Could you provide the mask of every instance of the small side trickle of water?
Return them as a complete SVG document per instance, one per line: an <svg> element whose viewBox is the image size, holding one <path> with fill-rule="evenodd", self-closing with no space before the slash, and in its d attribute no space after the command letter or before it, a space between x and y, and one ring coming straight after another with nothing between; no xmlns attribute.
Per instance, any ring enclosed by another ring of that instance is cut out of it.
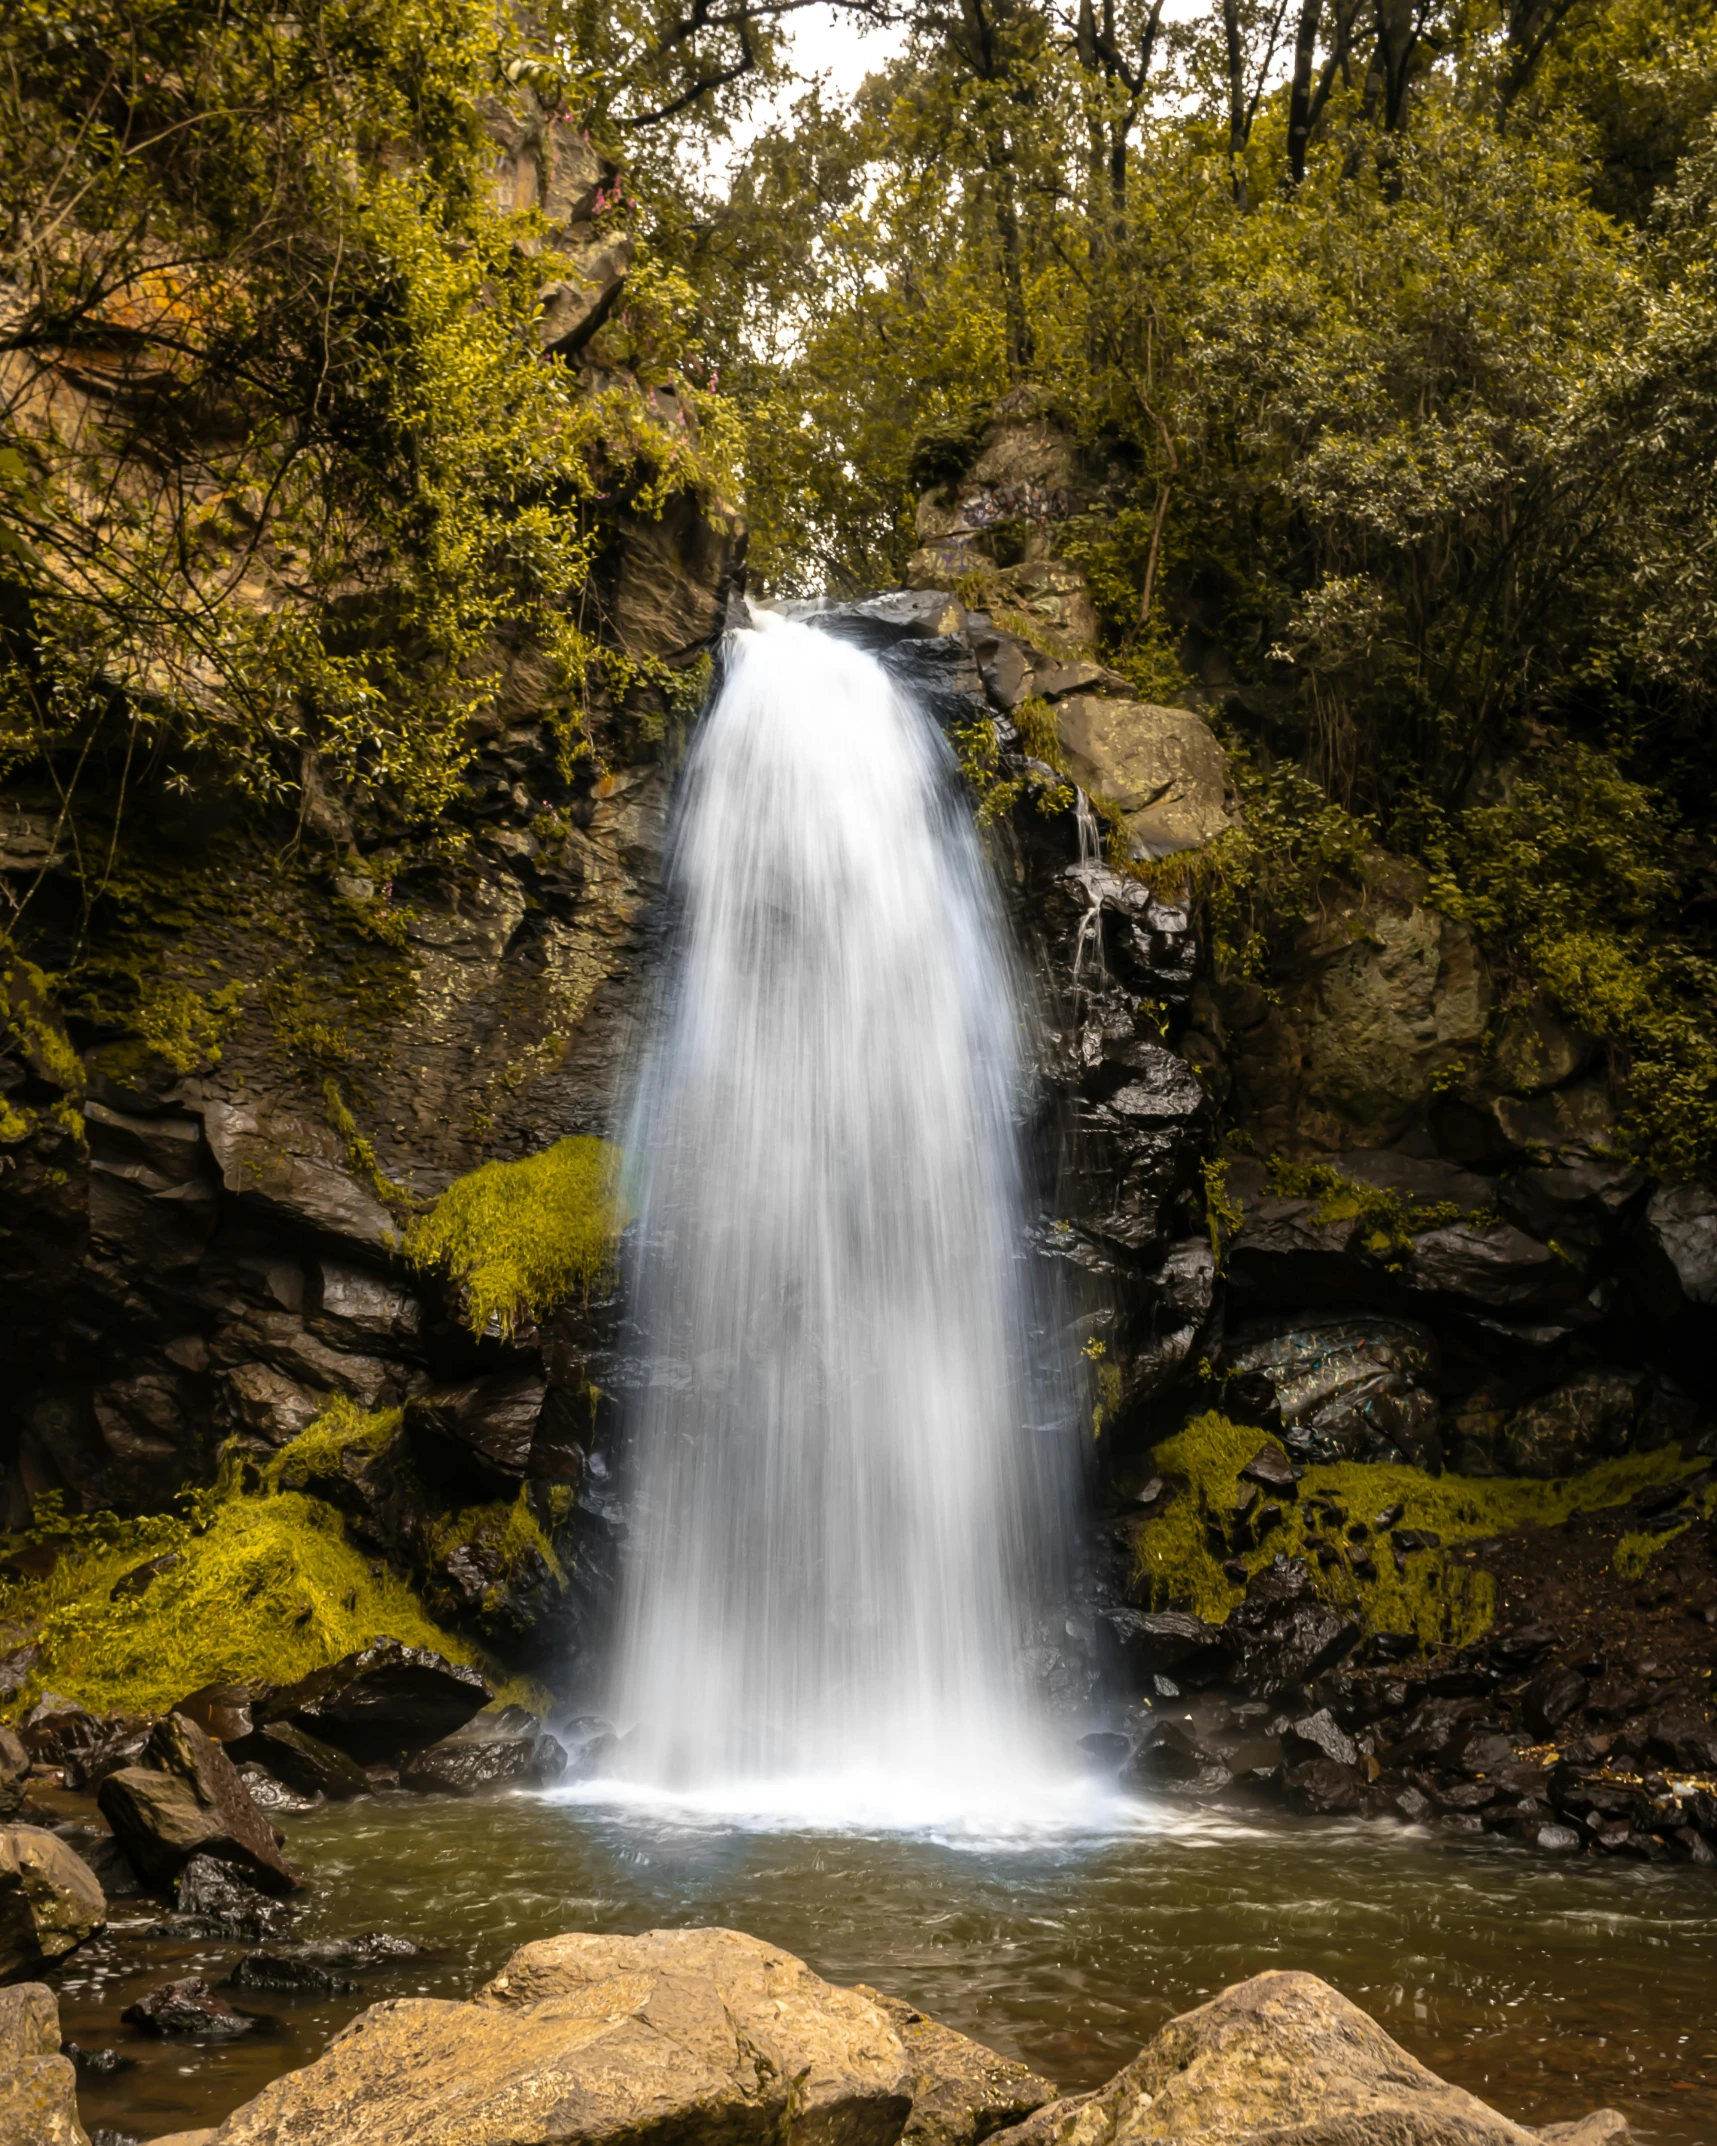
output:
<svg viewBox="0 0 1717 2146"><path fill-rule="evenodd" d="M1063 1387L1045 1367L1025 1245L1020 1129L1029 1098L1025 1022L1004 923L943 739L873 657L825 633L778 619L733 636L725 682L694 743L682 782L668 875L674 932L628 1144L640 1230L630 1293L645 1366L631 1425L635 1492L614 1703L635 1780L724 1802L735 1783L847 1782L854 1811L1010 1797L1041 1764L1048 1744L1026 1658L1064 1539L1074 1463Z"/></svg>

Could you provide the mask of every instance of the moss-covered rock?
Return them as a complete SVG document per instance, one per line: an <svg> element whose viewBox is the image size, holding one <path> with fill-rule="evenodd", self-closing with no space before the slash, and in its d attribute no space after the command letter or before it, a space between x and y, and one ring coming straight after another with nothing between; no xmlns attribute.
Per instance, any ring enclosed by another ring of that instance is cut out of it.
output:
<svg viewBox="0 0 1717 2146"><path fill-rule="evenodd" d="M433 1620L417 1592L353 1541L346 1519L326 1501L294 1490L247 1491L230 1482L192 1501L186 1513L125 1520L106 1515L59 1524L49 1515L41 1535L60 1550L51 1573L15 1581L0 1595L0 1616L34 1632L41 1651L32 1681L12 1704L19 1709L43 1685L78 1699L93 1710L163 1711L187 1693L209 1683L276 1684L304 1676L363 1646L380 1633L469 1663L479 1657L474 1643ZM116 1583L151 1559L161 1563L140 1591L116 1590Z"/></svg>
<svg viewBox="0 0 1717 2146"><path fill-rule="evenodd" d="M420 1268L444 1272L458 1285L470 1330L510 1335L576 1293L587 1295L609 1272L625 1215L618 1188L619 1151L598 1138L568 1137L521 1161L488 1163L448 1187L428 1214L412 1225L403 1243L407 1258Z"/></svg>
<svg viewBox="0 0 1717 2146"><path fill-rule="evenodd" d="M1642 1489L1699 1473L1703 1463L1683 1460L1676 1447L1607 1461L1581 1475L1550 1481L1501 1478L1432 1477L1411 1466L1352 1462L1305 1468L1292 1495L1273 1496L1241 1473L1264 1448L1288 1463L1281 1442L1212 1410L1154 1448L1153 1464L1173 1492L1160 1516L1145 1523L1137 1537L1136 1587L1157 1607L1185 1608L1218 1625L1244 1600L1248 1581L1281 1553L1308 1561L1324 1598L1354 1616L1369 1631L1411 1636L1421 1647L1468 1645L1490 1626L1494 1609L1494 1584L1465 1547L1524 1526L1561 1524L1576 1513L1622 1507Z"/></svg>

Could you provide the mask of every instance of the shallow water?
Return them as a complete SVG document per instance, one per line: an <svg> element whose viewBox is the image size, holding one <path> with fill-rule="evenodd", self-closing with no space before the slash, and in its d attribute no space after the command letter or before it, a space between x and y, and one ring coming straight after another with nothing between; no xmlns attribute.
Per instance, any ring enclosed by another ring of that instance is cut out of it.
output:
<svg viewBox="0 0 1717 2146"><path fill-rule="evenodd" d="M1620 2107L1652 2146L1709 2146L1717 2137L1717 2047L1709 2017L1717 1950L1717 1882L1709 1872L1615 1863L1566 1865L1500 1845L1444 1840L1383 1825L1199 1817L1089 1797L1061 1826L1004 1836L969 1814L946 1811L937 1837L797 1827L788 1812L713 1815L605 1802L592 1791L474 1802L397 1797L325 1809L290 1822L290 1851L313 1878L304 1935L388 1928L429 1944L434 1956L336 2001L232 1993L241 2010L272 2012L273 2026L236 2044L149 2043L118 2023L121 2007L170 1974L202 1973L217 1984L243 1948L231 1944L141 1945L113 1935L79 1952L60 1979L65 2033L85 2046L120 2046L135 2064L112 2080L84 2082L83 2119L149 2137L216 2120L282 2070L313 2060L334 2029L380 1995L464 1996L525 1940L569 1929L633 1931L669 1924L724 1923L784 1945L833 1981L871 1981L1077 2090L1104 2081L1167 2019L1234 1981L1272 1966L1310 1969L1336 1984L1430 2066L1529 2125L1559 2121L1605 2103Z"/></svg>

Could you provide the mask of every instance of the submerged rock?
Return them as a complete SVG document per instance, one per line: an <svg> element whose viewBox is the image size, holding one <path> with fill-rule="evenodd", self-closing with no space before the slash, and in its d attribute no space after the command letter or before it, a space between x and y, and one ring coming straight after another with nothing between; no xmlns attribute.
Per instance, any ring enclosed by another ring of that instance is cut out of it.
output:
<svg viewBox="0 0 1717 2146"><path fill-rule="evenodd" d="M78 2117L75 2066L62 2052L56 1998L43 1984L31 1982L0 1990L0 2146L90 2146Z"/></svg>
<svg viewBox="0 0 1717 2146"><path fill-rule="evenodd" d="M337 1995L355 1992L360 1985L326 1962L296 1950L271 1949L243 1956L235 1965L229 1977L230 1986L240 1989L264 1989Z"/></svg>
<svg viewBox="0 0 1717 2146"><path fill-rule="evenodd" d="M734 1931L705 1929L651 1932L639 1937L563 1936L523 1947L470 2004L407 1998L374 2005L341 2034L315 2064L277 2080L216 2129L218 2146L389 2146L437 2137L504 2138L513 2146L571 2146L571 2142L658 2146L694 2139L754 2146L894 2146L912 2114L914 2067L889 2015L874 1998L824 1983L792 1956Z"/></svg>
<svg viewBox="0 0 1717 2146"><path fill-rule="evenodd" d="M157 1987L123 2010L121 2018L150 2036L193 2036L215 2039L232 2039L254 2030L258 2023L252 2016L238 2013L214 1992L202 1978L183 1977Z"/></svg>
<svg viewBox="0 0 1717 2146"><path fill-rule="evenodd" d="M1131 2065L1096 2093L1056 2102L998 2137L1001 2146L1245 2146L1445 2146L1532 2146L1533 2134L1431 2074L1340 1993L1309 1973L1270 1972L1226 1989L1214 2000L1169 2022Z"/></svg>
<svg viewBox="0 0 1717 2146"><path fill-rule="evenodd" d="M104 1924L107 1911L106 1899L94 1873L70 1845L52 1833L29 1825L0 1828L0 1979L10 1978L63 1956Z"/></svg>
<svg viewBox="0 0 1717 2146"><path fill-rule="evenodd" d="M201 1853L189 1860L179 1878L175 1897L179 1914L198 1919L215 1930L242 1936L261 1937L280 1934L289 1929L298 1912L245 1882L229 1863Z"/></svg>
<svg viewBox="0 0 1717 2146"><path fill-rule="evenodd" d="M439 1742L463 1727L494 1696L479 1673L431 1651L384 1639L271 1694L257 1709L263 1722L287 1722L363 1762L389 1761Z"/></svg>

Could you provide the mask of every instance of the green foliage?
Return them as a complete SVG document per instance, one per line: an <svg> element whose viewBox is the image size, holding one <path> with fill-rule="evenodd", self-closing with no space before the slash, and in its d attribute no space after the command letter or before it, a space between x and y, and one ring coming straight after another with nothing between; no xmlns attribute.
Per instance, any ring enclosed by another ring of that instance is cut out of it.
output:
<svg viewBox="0 0 1717 2146"><path fill-rule="evenodd" d="M432 1622L411 1590L351 1543L342 1517L324 1502L290 1491L246 1495L232 1479L187 1499L185 1512L122 1520L110 1514L67 1519L44 1500L33 1535L64 1546L48 1578L15 1582L0 1596L0 1616L36 1629L43 1654L37 1681L99 1710L162 1710L206 1682L281 1683L300 1677L384 1635L466 1662L475 1659L471 1645ZM115 1583L147 1561L170 1555L178 1559L138 1593L112 1594Z"/></svg>
<svg viewBox="0 0 1717 2146"><path fill-rule="evenodd" d="M619 1152L599 1139L570 1137L518 1162L491 1162L455 1182L405 1234L403 1252L417 1267L443 1270L462 1286L468 1321L474 1334L494 1328L506 1335L578 1292L586 1295L611 1272L618 1235L626 1219L618 1184Z"/></svg>
<svg viewBox="0 0 1717 2146"><path fill-rule="evenodd" d="M1610 755L1564 740L1525 756L1500 802L1472 807L1452 822L1435 816L1421 839L1436 868L1432 891L1440 906L1519 955L1576 1026L1608 1044L1627 1099L1624 1131L1641 1158L1666 1175L1686 1176L1717 1143L1717 965L1675 932L1674 821L1663 797L1623 775Z"/></svg>
<svg viewBox="0 0 1717 2146"><path fill-rule="evenodd" d="M1236 1557L1250 1574L1266 1567L1277 1553L1311 1558L1313 1535L1341 1551L1333 1565L1314 1564L1320 1592L1372 1630L1412 1634L1422 1647L1468 1644L1487 1628L1494 1613L1494 1585L1488 1574L1468 1567L1458 1546L1527 1526L1558 1526L1573 1514L1621 1506L1644 1487L1696 1472L1701 1463L1683 1461L1674 1447L1603 1463L1581 1476L1550 1481L1429 1475L1409 1466L1350 1462L1306 1468L1295 1499L1282 1501L1283 1522L1257 1543L1236 1527L1240 1471L1266 1444L1282 1451L1276 1439L1209 1411L1154 1449L1152 1466L1178 1489L1164 1514L1146 1524L1139 1535L1139 1574L1158 1606L1183 1606L1218 1624L1244 1599L1245 1586L1223 1568ZM1402 1507L1400 1525L1437 1534L1442 1546L1406 1553L1406 1573L1398 1573L1386 1541L1367 1540L1377 1577L1365 1580L1352 1569L1357 1545L1347 1531L1395 1505ZM1325 1498L1346 1516L1340 1525L1313 1526L1312 1515Z"/></svg>
<svg viewBox="0 0 1717 2146"><path fill-rule="evenodd" d="M717 479L692 429L663 419L646 388L672 382L690 293L646 262L628 308L636 364L597 393L536 348L540 285L577 267L556 255L540 215L504 212L491 201L484 108L518 98L534 66L510 17L478 0L299 0L282 10L230 10L210 0L104 0L70 26L50 0L22 0L0 36L0 185L14 288L0 414L19 442L0 474L0 505L14 540L0 566L18 592L0 648L0 755L18 762L60 752L80 767L94 737L121 716L125 768L166 757L172 783L194 788L210 775L264 801L293 795L308 746L333 780L372 784L407 822L431 820L454 795L471 746L470 721L492 704L502 646L532 642L543 652L546 702L583 747L582 709L610 659L579 620L615 499L635 497L651 512L669 491ZM693 394L709 441L721 434L720 406Z"/></svg>

